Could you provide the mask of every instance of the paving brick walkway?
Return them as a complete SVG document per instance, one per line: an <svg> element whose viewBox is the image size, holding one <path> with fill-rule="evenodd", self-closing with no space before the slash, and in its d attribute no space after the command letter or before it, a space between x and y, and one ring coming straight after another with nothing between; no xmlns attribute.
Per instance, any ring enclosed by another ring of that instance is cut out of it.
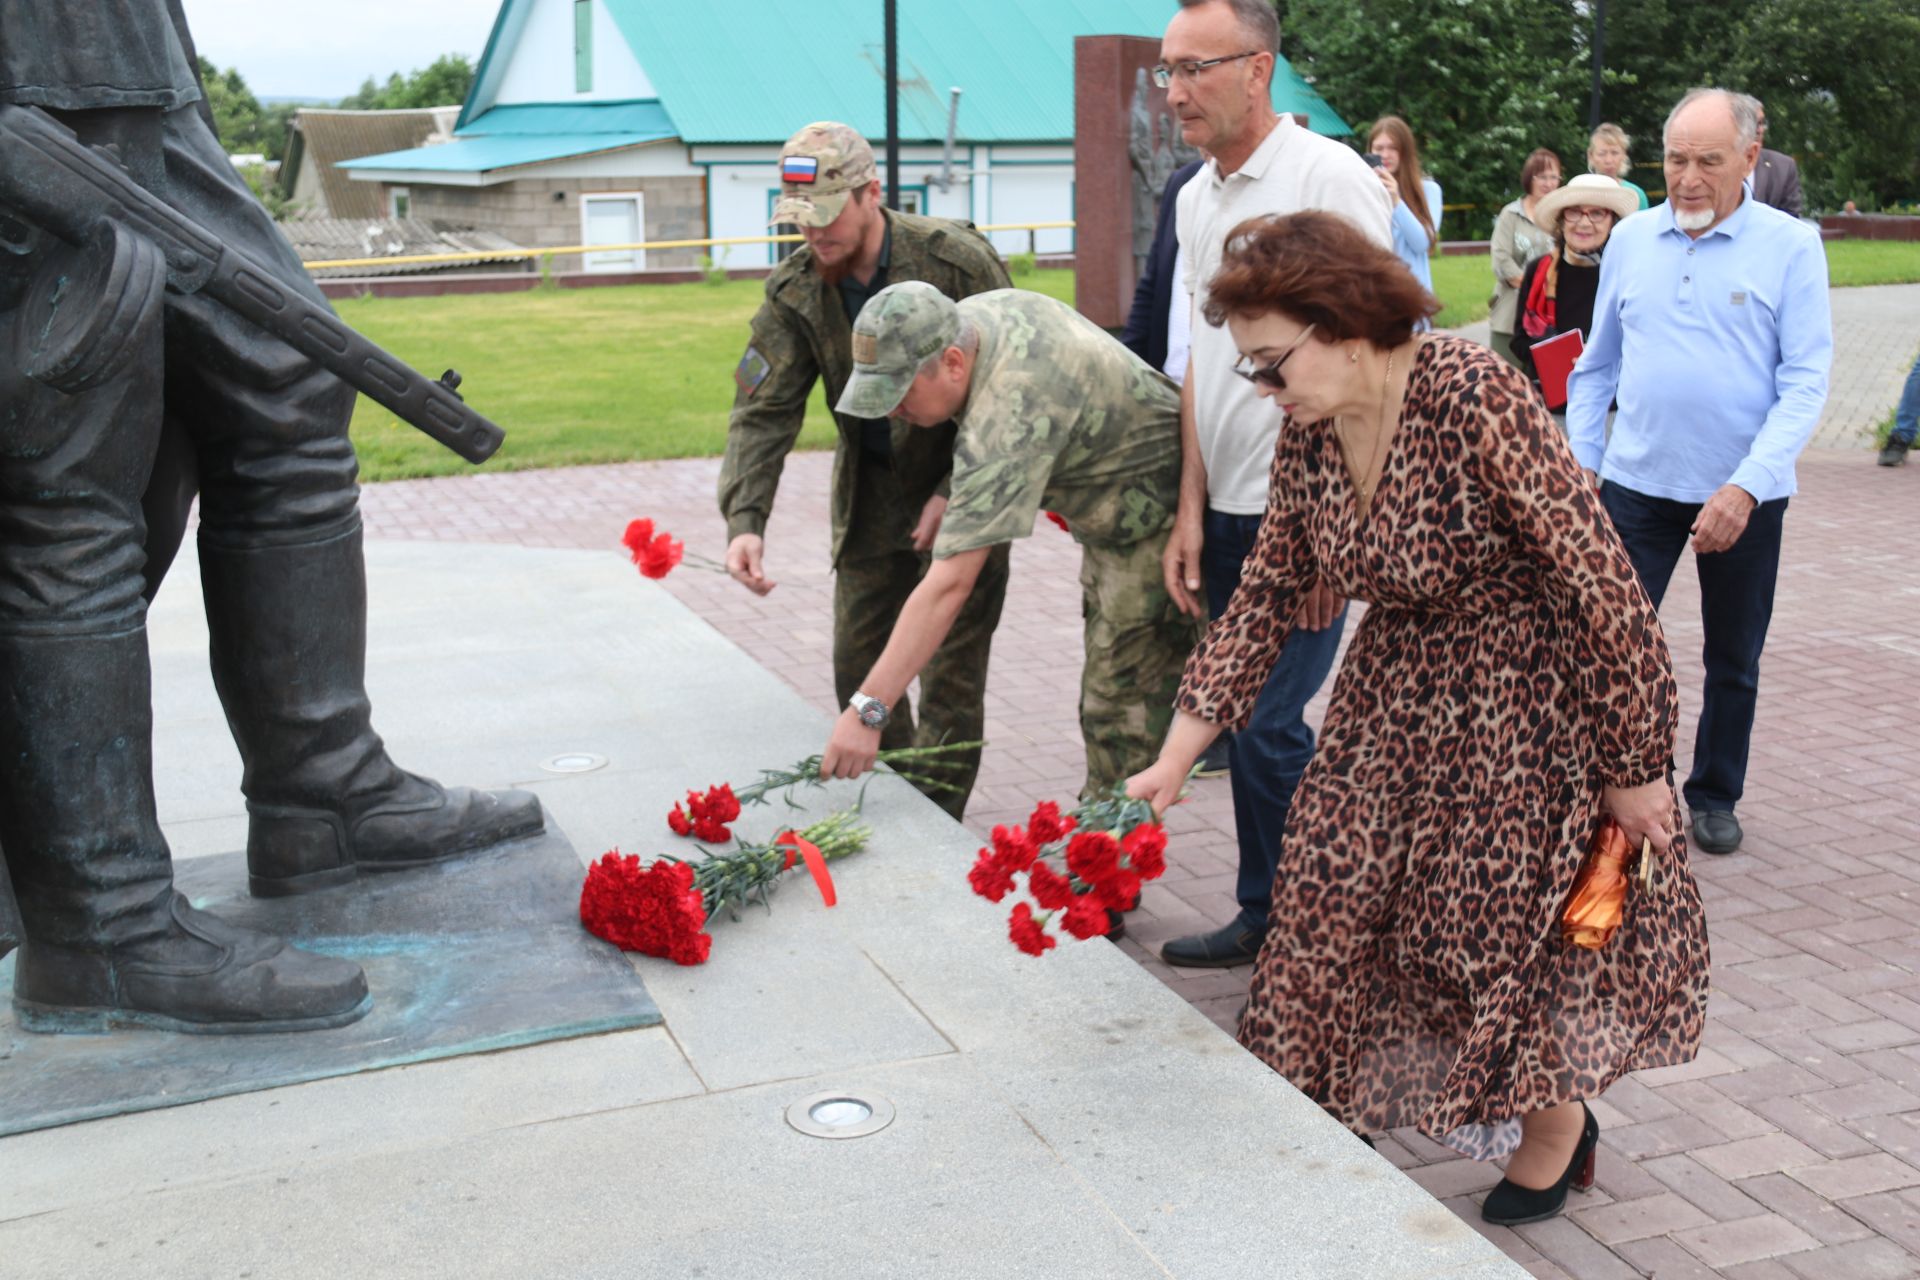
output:
<svg viewBox="0 0 1920 1280"><path fill-rule="evenodd" d="M1920 803L1920 558L1911 549L1920 518L1920 466L1884 471L1860 448L1811 450L1801 465L1802 492L1792 505L1743 815L1749 838L1739 855L1696 859L1713 941L1713 997L1705 1045L1696 1063L1623 1080L1593 1107L1605 1131L1597 1187L1556 1220L1515 1230L1483 1227L1476 1202L1500 1175L1404 1130L1381 1141L1384 1153L1539 1277L1767 1280L1859 1280L1920 1275ZM712 505L717 462L697 460L370 485L363 500L370 535L616 549L626 519L651 514L696 549L718 555L725 533ZM992 657L986 760L967 823L979 831L1023 817L1035 799L1071 797L1083 773L1075 710L1080 646L1076 554L1069 539L1045 524L1015 547L1013 585ZM808 454L791 460L768 538L770 572L781 585L763 602L719 576L682 569L667 588L821 709L831 711L825 500L829 458ZM1236 861L1227 783L1200 782L1194 802L1175 811L1169 872L1148 889L1122 948L1225 1027L1232 1024L1249 972L1169 970L1155 956L1165 939L1228 920ZM1909 288L1900 332L1880 343L1851 343L1845 333L1858 290L1835 292L1843 332L1836 384L1897 385L1912 357L1920 289ZM1701 682L1697 593L1687 564L1669 589L1666 625L1681 677L1686 761Z"/></svg>

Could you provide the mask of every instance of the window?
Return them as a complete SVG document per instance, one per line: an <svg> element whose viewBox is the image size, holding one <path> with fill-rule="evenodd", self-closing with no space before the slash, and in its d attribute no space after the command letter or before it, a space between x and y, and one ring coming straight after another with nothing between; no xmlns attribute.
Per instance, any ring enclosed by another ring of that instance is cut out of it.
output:
<svg viewBox="0 0 1920 1280"><path fill-rule="evenodd" d="M574 0L574 43L576 92L584 93L592 91L593 54L592 47L593 13L591 0Z"/></svg>
<svg viewBox="0 0 1920 1280"><path fill-rule="evenodd" d="M388 191L388 209L390 217L397 220L409 218L411 210L410 189L405 187L390 187Z"/></svg>

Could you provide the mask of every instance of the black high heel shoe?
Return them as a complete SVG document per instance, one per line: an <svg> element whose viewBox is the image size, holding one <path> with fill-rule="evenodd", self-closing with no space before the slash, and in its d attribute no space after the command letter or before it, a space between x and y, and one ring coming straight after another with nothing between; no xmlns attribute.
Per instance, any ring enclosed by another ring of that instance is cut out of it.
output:
<svg viewBox="0 0 1920 1280"><path fill-rule="evenodd" d="M1583 1102L1582 1107L1585 1120L1582 1134L1566 1170L1553 1185L1543 1189L1533 1189L1522 1187L1504 1178L1488 1195L1482 1207L1482 1218L1490 1224L1510 1226L1540 1221L1554 1217L1563 1211L1569 1188L1585 1191L1593 1185L1599 1125Z"/></svg>

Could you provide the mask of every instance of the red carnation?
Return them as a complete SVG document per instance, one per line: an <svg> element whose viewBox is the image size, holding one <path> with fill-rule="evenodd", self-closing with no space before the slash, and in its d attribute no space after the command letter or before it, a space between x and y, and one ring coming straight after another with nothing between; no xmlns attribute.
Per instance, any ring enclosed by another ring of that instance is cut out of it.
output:
<svg viewBox="0 0 1920 1280"><path fill-rule="evenodd" d="M1001 826L993 828L992 837L995 861L1008 872L1024 871L1032 866L1038 855L1038 848L1022 828Z"/></svg>
<svg viewBox="0 0 1920 1280"><path fill-rule="evenodd" d="M635 553L635 561L643 576L653 579L663 579L683 559L685 545L662 532L643 548Z"/></svg>
<svg viewBox="0 0 1920 1280"><path fill-rule="evenodd" d="M1081 832L1074 835L1067 845L1067 865L1074 875L1087 884L1097 884L1117 870L1120 846L1108 832Z"/></svg>
<svg viewBox="0 0 1920 1280"><path fill-rule="evenodd" d="M634 563L638 564L645 549L654 537L654 525L652 519L642 518L630 522L623 535L622 542L629 550Z"/></svg>
<svg viewBox="0 0 1920 1280"><path fill-rule="evenodd" d="M1030 836L1035 843L1042 846L1051 844L1063 838L1075 828L1075 818L1061 818L1058 804L1052 800L1039 803L1031 814L1027 825Z"/></svg>
<svg viewBox="0 0 1920 1280"><path fill-rule="evenodd" d="M1122 911L1130 910L1137 906L1140 894L1141 879L1132 871L1116 867L1091 884L1090 894L1100 900L1106 907Z"/></svg>
<svg viewBox="0 0 1920 1280"><path fill-rule="evenodd" d="M1031 955L1038 956L1057 945L1056 939L1045 931L1039 922L1034 919L1031 906L1023 900L1015 906L1009 919L1009 932L1011 939L1019 949Z"/></svg>
<svg viewBox="0 0 1920 1280"><path fill-rule="evenodd" d="M1143 880L1157 879L1163 874L1166 866L1164 855L1167 839L1164 829L1159 823L1143 823L1134 827L1123 840L1122 846L1127 856L1129 868Z"/></svg>
<svg viewBox="0 0 1920 1280"><path fill-rule="evenodd" d="M667 817L667 822L671 830L678 836L686 837L692 834L693 826L681 805L677 802Z"/></svg>
<svg viewBox="0 0 1920 1280"><path fill-rule="evenodd" d="M693 825L694 838L704 843L713 844L725 843L732 838L732 833L726 825L709 816L697 820Z"/></svg>
<svg viewBox="0 0 1920 1280"><path fill-rule="evenodd" d="M1044 863L1036 862L1028 872L1028 888L1034 899L1042 909L1051 911L1066 907L1075 897L1069 880L1053 871Z"/></svg>
<svg viewBox="0 0 1920 1280"><path fill-rule="evenodd" d="M742 808L729 783L722 783L715 787L710 787L705 798L707 815L717 821L724 823L728 823L740 818Z"/></svg>
<svg viewBox="0 0 1920 1280"><path fill-rule="evenodd" d="M686 966L705 962L710 952L712 938L704 932L705 914L703 895L694 887L694 868L680 862L660 861L642 869L636 856L619 854L615 849L591 866L581 894L580 913L583 925L596 936L626 950L669 959Z"/></svg>
<svg viewBox="0 0 1920 1280"><path fill-rule="evenodd" d="M1108 910L1097 894L1077 896L1069 906L1063 919L1063 925L1067 932L1077 939L1084 940L1106 934L1110 927Z"/></svg>
<svg viewBox="0 0 1920 1280"><path fill-rule="evenodd" d="M1002 866L992 852L984 848L979 851L978 859L968 876L969 883L975 893L993 902L998 902L1014 887L1011 871Z"/></svg>

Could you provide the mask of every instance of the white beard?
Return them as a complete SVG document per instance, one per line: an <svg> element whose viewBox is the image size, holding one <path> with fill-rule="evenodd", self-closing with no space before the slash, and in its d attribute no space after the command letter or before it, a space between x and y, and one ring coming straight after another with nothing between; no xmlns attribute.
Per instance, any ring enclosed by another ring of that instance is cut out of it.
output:
<svg viewBox="0 0 1920 1280"><path fill-rule="evenodd" d="M1715 211L1710 208L1694 212L1676 212L1674 218L1676 226L1683 231L1691 231L1704 230L1713 224L1716 216Z"/></svg>

